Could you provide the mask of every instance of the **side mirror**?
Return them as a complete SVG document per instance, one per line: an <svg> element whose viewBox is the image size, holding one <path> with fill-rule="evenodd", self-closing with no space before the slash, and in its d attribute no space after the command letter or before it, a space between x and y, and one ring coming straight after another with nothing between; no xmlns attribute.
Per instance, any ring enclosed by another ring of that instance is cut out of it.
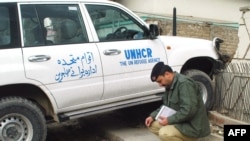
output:
<svg viewBox="0 0 250 141"><path fill-rule="evenodd" d="M155 39L159 34L159 30L157 25L153 24L150 24L149 27L150 37L151 39Z"/></svg>

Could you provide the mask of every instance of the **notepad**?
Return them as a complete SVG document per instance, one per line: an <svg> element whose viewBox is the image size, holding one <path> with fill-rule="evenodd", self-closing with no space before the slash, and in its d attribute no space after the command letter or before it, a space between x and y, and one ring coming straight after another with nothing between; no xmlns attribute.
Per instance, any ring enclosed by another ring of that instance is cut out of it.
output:
<svg viewBox="0 0 250 141"><path fill-rule="evenodd" d="M162 106L155 119L158 120L159 120L159 117L168 117L176 113L177 112L173 109L167 106L163 105Z"/></svg>

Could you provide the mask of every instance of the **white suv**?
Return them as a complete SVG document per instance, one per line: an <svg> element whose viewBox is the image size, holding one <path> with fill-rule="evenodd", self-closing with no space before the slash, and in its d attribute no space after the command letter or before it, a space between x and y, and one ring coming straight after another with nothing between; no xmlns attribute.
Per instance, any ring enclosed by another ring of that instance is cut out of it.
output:
<svg viewBox="0 0 250 141"><path fill-rule="evenodd" d="M163 61L171 66L176 71L188 75L198 81L203 91L204 100L209 110L213 103L213 89L211 81L215 73L222 69L224 62L220 60L219 49L220 39L216 38L212 41L172 36L159 36L157 25L148 25L128 9L119 4L109 1L81 0L0 0L0 7L0 120L0 141L45 141L47 132L45 120L51 120L59 122L121 108L160 100L164 89L151 82L150 77L151 70L156 62Z"/></svg>

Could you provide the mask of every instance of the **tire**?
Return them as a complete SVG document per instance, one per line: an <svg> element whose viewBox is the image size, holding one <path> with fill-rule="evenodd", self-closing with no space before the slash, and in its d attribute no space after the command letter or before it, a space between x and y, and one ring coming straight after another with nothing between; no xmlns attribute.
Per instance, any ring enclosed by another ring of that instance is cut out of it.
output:
<svg viewBox="0 0 250 141"><path fill-rule="evenodd" d="M193 70L188 70L183 73L185 75L190 77L196 81L199 85L201 89L202 93L202 97L205 104L206 108L208 111L211 110L214 102L213 99L213 87L212 82L209 76L205 73L199 70L191 69Z"/></svg>
<svg viewBox="0 0 250 141"><path fill-rule="evenodd" d="M47 133L47 129L46 122L44 116L39 108L33 103L32 102L22 98L18 97L8 97L0 100L0 141L45 141Z"/></svg>

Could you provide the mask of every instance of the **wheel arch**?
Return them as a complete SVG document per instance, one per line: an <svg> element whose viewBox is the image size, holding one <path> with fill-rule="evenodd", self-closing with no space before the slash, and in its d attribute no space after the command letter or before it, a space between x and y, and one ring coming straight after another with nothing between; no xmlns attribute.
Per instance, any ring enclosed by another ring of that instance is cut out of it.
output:
<svg viewBox="0 0 250 141"><path fill-rule="evenodd" d="M207 57L195 57L197 58L192 58L185 62L185 63L181 69L180 73L183 73L188 70L193 69L199 70L205 73L212 79L213 79L214 70L215 64L214 65L215 61L215 60L211 58Z"/></svg>
<svg viewBox="0 0 250 141"><path fill-rule="evenodd" d="M41 110L47 119L49 119L53 118L54 112L54 110L51 102L45 93L42 89L34 85L30 84L11 84L13 85L8 85L2 86L0 87L1 95L0 93L0 98L12 96L15 96L25 98L35 103Z"/></svg>

